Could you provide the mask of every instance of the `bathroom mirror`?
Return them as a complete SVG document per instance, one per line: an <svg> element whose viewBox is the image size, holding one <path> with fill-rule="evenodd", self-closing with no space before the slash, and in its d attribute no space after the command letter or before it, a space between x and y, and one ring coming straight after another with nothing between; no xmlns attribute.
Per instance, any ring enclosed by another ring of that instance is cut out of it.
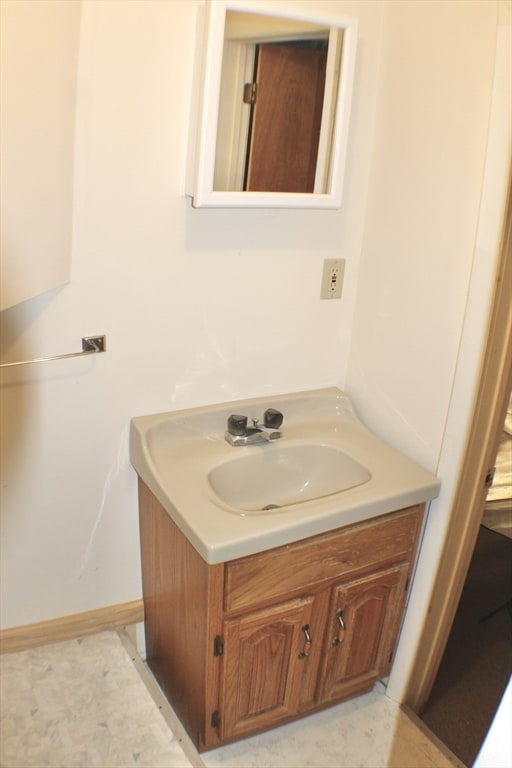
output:
<svg viewBox="0 0 512 768"><path fill-rule="evenodd" d="M207 0L197 136L192 156L188 189L194 207L321 208L339 208L341 204L357 34L357 21L309 6L260 0Z"/></svg>

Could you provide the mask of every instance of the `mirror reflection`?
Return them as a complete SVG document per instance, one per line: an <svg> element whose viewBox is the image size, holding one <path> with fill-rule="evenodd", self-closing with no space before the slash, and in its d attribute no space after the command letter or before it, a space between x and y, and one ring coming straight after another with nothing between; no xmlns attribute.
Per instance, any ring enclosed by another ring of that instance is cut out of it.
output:
<svg viewBox="0 0 512 768"><path fill-rule="evenodd" d="M331 183L332 152L344 30L292 19L228 10L225 21L213 191L304 193L327 194Z"/></svg>

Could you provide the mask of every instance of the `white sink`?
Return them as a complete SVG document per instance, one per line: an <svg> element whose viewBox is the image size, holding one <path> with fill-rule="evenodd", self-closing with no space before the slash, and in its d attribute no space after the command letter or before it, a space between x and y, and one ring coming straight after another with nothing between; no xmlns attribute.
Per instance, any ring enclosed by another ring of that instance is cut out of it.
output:
<svg viewBox="0 0 512 768"><path fill-rule="evenodd" d="M263 444L258 452L234 458L214 468L208 475L209 484L219 499L228 505L249 512L273 512L277 509L339 493L368 481L371 476L367 469L338 449L327 445L312 445L278 446L277 441L267 446Z"/></svg>
<svg viewBox="0 0 512 768"><path fill-rule="evenodd" d="M132 418L130 436L130 459L137 473L203 558L213 565L295 541L426 501L438 495L440 483L436 477L376 437L358 418L347 395L334 387L320 390L265 397ZM275 408L285 414L280 439L246 446L230 446L224 438L228 417L234 413L260 419L267 408Z"/></svg>

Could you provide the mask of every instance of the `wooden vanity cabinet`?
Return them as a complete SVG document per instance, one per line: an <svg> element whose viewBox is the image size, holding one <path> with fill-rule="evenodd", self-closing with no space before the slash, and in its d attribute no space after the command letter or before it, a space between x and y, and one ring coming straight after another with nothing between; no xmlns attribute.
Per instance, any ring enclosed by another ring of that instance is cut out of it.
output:
<svg viewBox="0 0 512 768"><path fill-rule="evenodd" d="M291 720L371 689L375 682L389 672L403 610L425 505L415 506L285 546L217 565L206 564L143 482L139 478L139 497L147 662L198 749L203 751Z"/></svg>

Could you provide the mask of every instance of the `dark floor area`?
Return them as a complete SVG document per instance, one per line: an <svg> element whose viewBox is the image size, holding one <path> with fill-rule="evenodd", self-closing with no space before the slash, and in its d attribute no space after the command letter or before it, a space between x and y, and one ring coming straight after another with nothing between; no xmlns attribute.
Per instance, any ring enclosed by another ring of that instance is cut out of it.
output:
<svg viewBox="0 0 512 768"><path fill-rule="evenodd" d="M422 718L425 723L468 768L473 765L506 687L512 671L512 540L481 525L474 553L451 633L432 693Z"/></svg>

